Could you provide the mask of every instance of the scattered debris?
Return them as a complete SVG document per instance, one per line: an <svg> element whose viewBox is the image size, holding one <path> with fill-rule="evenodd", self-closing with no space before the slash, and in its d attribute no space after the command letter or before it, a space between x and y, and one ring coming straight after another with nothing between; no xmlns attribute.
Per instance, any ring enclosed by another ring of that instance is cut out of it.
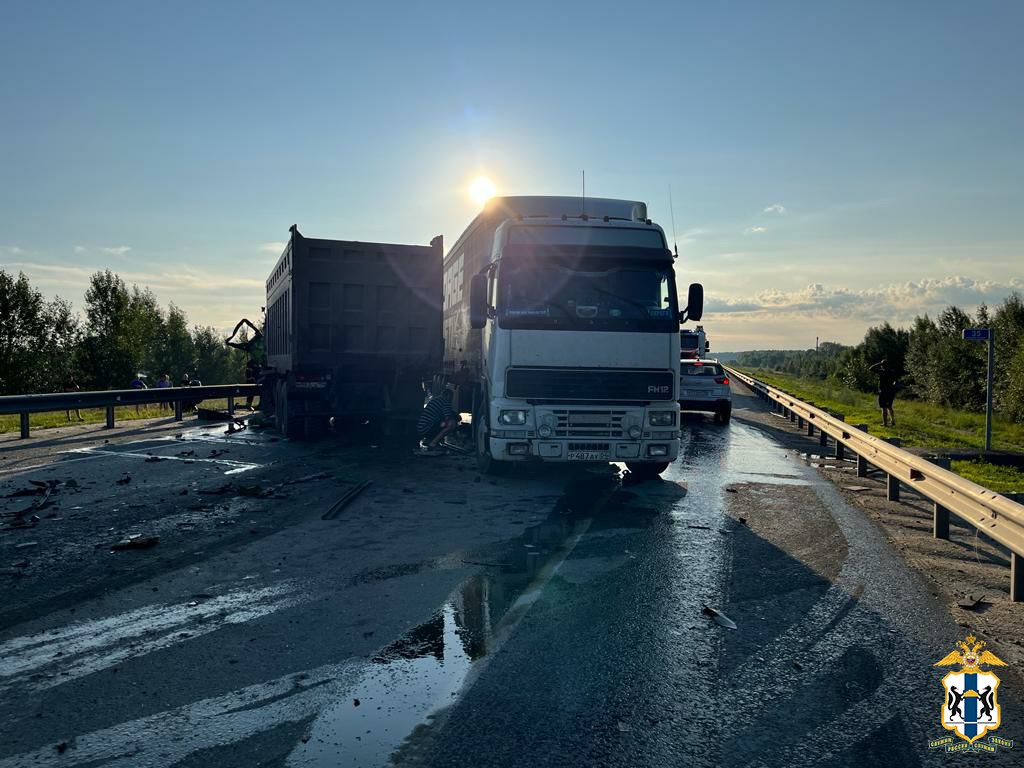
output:
<svg viewBox="0 0 1024 768"><path fill-rule="evenodd" d="M957 605L962 609L974 611L979 609L984 603L985 595L976 596L972 594L969 594L957 601Z"/></svg>
<svg viewBox="0 0 1024 768"><path fill-rule="evenodd" d="M730 619L724 614L710 606L704 605L702 611L702 613L710 617L718 624L723 627L734 630L737 629L736 623Z"/></svg>
<svg viewBox="0 0 1024 768"><path fill-rule="evenodd" d="M31 548L35 547L39 545L39 541L29 541L31 542L26 542L15 545L15 550L22 550Z"/></svg>
<svg viewBox="0 0 1024 768"><path fill-rule="evenodd" d="M710 526L693 524L688 524L686 527L690 529L711 530Z"/></svg>
<svg viewBox="0 0 1024 768"><path fill-rule="evenodd" d="M159 543L160 539L156 536L149 536L133 535L112 545L112 549L116 551L135 549L144 549L154 546Z"/></svg>
<svg viewBox="0 0 1024 768"><path fill-rule="evenodd" d="M121 485L128 485L131 481L131 474L125 473L120 479L116 481L116 484Z"/></svg>
<svg viewBox="0 0 1024 768"><path fill-rule="evenodd" d="M353 706L357 707L360 706L361 702L358 698L354 698L353 701Z"/></svg>
<svg viewBox="0 0 1024 768"><path fill-rule="evenodd" d="M352 487L326 512L322 516L323 520L334 519L341 510L350 503L364 490L372 483L367 480L359 483Z"/></svg>
<svg viewBox="0 0 1024 768"><path fill-rule="evenodd" d="M154 455L149 455L144 461L144 463L148 463L161 462L165 460L165 457L162 457Z"/></svg>
<svg viewBox="0 0 1024 768"><path fill-rule="evenodd" d="M730 493L738 493L738 490L736 489L727 487L725 490Z"/></svg>
<svg viewBox="0 0 1024 768"><path fill-rule="evenodd" d="M796 661L795 660L792 664L793 668L798 671L802 671L804 666L800 663Z"/></svg>
<svg viewBox="0 0 1024 768"><path fill-rule="evenodd" d="M193 450L183 451L177 453L177 456L181 457L194 456L195 452L194 449Z"/></svg>
<svg viewBox="0 0 1024 768"><path fill-rule="evenodd" d="M845 485L841 487L845 490L853 492L862 492L872 490L872 488L868 486L860 485Z"/></svg>
<svg viewBox="0 0 1024 768"><path fill-rule="evenodd" d="M738 522L743 525L747 525L747 518L742 516L738 517Z"/></svg>
<svg viewBox="0 0 1024 768"><path fill-rule="evenodd" d="M301 483L330 478L331 474L325 471L285 481L282 485L292 485Z"/></svg>
<svg viewBox="0 0 1024 768"><path fill-rule="evenodd" d="M617 728L619 732L626 733L631 732L632 728L629 725L622 721L617 722Z"/></svg>
<svg viewBox="0 0 1024 768"><path fill-rule="evenodd" d="M68 743L65 741L61 741L54 747L59 754L63 754L68 748Z"/></svg>

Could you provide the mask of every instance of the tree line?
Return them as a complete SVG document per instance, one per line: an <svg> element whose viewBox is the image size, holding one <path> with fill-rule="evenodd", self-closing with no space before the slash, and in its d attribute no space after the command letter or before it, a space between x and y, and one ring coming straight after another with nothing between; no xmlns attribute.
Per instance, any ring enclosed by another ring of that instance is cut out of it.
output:
<svg viewBox="0 0 1024 768"><path fill-rule="evenodd" d="M138 373L147 374L150 387L161 374L167 373L176 385L185 373L207 384L244 382L245 354L226 345L216 328L189 324L185 313L171 302L164 310L151 290L133 285L130 289L121 277L109 270L95 272L90 278L85 294L84 315L77 314L67 300L59 297L47 300L22 272L15 276L0 268L0 395L8 395L65 391L77 387L83 390L126 389Z"/></svg>
<svg viewBox="0 0 1024 768"><path fill-rule="evenodd" d="M826 380L858 390L869 392L876 390L878 378L867 368L883 358L900 377L900 395L962 410L981 411L985 407L986 388L987 344L962 340L962 330L974 327L990 327L995 333L993 404L997 412L1014 421L1024 422L1024 300L1015 292L993 310L983 304L973 316L957 306L948 306L934 320L927 315L916 317L909 328L894 328L888 323L869 328L860 344L849 346L828 342L822 343L817 350L793 351L764 350L738 353L735 364L741 367L769 369L808 378Z"/></svg>

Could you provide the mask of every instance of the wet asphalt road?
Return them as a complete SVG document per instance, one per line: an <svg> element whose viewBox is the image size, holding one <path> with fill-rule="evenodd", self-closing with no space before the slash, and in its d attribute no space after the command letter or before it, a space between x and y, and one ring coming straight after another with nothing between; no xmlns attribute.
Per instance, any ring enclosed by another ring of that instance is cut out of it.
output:
<svg viewBox="0 0 1024 768"><path fill-rule="evenodd" d="M35 528L0 533L5 597L0 615L0 768L42 765L94 766L601 765L942 765L963 757L928 750L928 741L946 735L938 720L942 673L932 667L965 632L862 514L846 505L828 482L743 420L744 409L758 404L738 394L734 424L723 428L700 416L686 419L684 453L659 482L622 484L613 473L534 469L491 480L478 476L467 458L415 459L404 452L329 442L304 447L253 431L227 436L220 426L176 432L173 426L123 435L104 445L99 433L45 445L0 444L0 495L25 486L29 478L65 482ZM1020 740L1024 712L1011 685L1002 686L1003 737ZM110 544L135 534L161 536L153 548L112 553ZM332 519L321 519L344 492L365 479L372 484ZM719 626L701 611L707 604L735 622L736 630ZM4 513L27 501L0 498ZM986 762L1014 764L1005 751Z"/></svg>

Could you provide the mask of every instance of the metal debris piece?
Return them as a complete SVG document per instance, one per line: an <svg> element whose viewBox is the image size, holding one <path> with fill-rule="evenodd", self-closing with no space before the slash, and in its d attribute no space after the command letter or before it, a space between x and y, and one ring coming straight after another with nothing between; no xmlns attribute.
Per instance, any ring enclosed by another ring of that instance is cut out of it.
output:
<svg viewBox="0 0 1024 768"><path fill-rule="evenodd" d="M728 629L737 629L736 623L730 619L724 614L710 606L704 605L702 611L706 615L712 618L719 625Z"/></svg>
<svg viewBox="0 0 1024 768"><path fill-rule="evenodd" d="M345 494L326 512L322 515L322 519L326 520L335 518L342 509L350 503L364 490L372 483L367 480L359 483L347 490Z"/></svg>
<svg viewBox="0 0 1024 768"><path fill-rule="evenodd" d="M116 484L121 485L126 485L131 482L131 478L130 474L126 473L120 479L116 481Z"/></svg>
<svg viewBox="0 0 1024 768"><path fill-rule="evenodd" d="M868 486L860 485L845 485L841 487L845 490L853 492L861 492L865 491L872 490L872 488Z"/></svg>
<svg viewBox="0 0 1024 768"><path fill-rule="evenodd" d="M984 602L985 595L976 596L972 594L969 594L957 601L957 605L961 608L967 610L977 610Z"/></svg>
<svg viewBox="0 0 1024 768"><path fill-rule="evenodd" d="M738 490L733 488L725 488L726 492L733 493L738 493Z"/></svg>
<svg viewBox="0 0 1024 768"><path fill-rule="evenodd" d="M135 549L144 549L154 546L159 543L159 537L155 536L150 536L146 537L138 535L119 541L112 545L112 549L116 551Z"/></svg>

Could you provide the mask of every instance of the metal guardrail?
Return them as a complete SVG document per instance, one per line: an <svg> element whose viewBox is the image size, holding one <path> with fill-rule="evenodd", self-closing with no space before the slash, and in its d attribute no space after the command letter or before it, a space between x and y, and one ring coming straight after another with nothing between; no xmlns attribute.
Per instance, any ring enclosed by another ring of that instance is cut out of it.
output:
<svg viewBox="0 0 1024 768"><path fill-rule="evenodd" d="M773 408L812 436L817 432L821 447L827 447L829 437L834 441L836 459L844 459L846 448L857 455L857 477L865 477L870 464L887 474L887 499L898 502L902 484L933 501L933 537L948 540L951 513L1008 549L1011 554L1010 600L1024 603L1024 506L1006 497L974 483L927 459L922 458L901 449L899 443L868 434L866 425L848 425L842 415L827 411L727 366L730 376L742 382L759 397L772 404Z"/></svg>
<svg viewBox="0 0 1024 768"><path fill-rule="evenodd" d="M235 397L259 396L260 386L255 384L238 384L189 387L178 387L37 394L9 396L0 396L0 415L20 414L20 437L24 439L30 437L29 414L84 409L106 408L106 428L113 428L115 424L115 407L160 403L171 403L174 407L174 419L180 421L183 417L183 403L214 399L228 398L228 411L233 413Z"/></svg>

